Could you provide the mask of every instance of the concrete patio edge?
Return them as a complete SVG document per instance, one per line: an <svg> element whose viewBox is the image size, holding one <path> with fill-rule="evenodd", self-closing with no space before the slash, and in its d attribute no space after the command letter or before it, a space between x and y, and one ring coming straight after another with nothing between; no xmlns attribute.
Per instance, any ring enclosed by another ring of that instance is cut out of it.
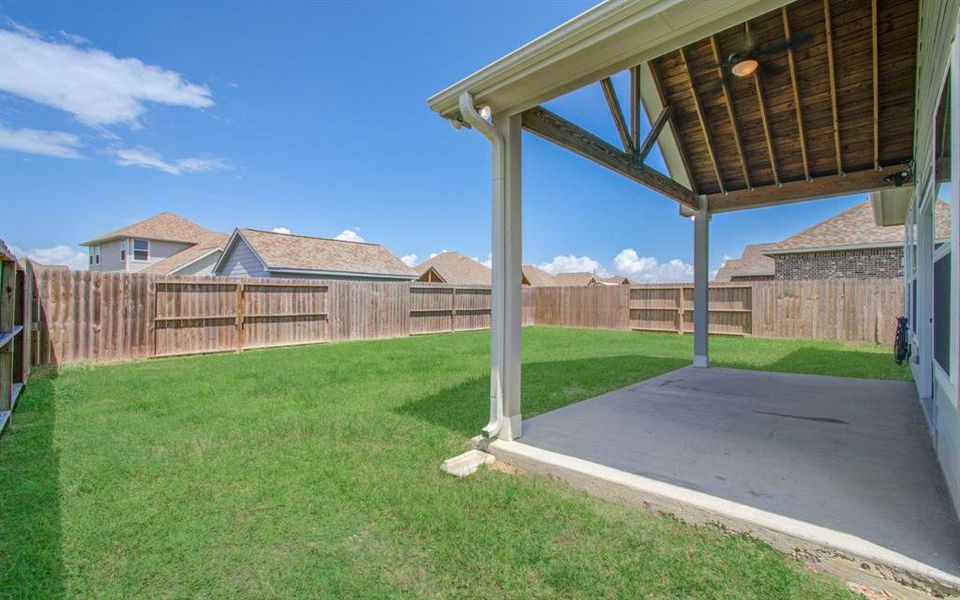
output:
<svg viewBox="0 0 960 600"><path fill-rule="evenodd" d="M769 544L781 552L798 558L816 569L833 574L847 581L889 591L903 598L905 592L914 591L918 597L956 594L960 589L960 578L858 537L783 516L706 494L573 457L516 442L498 440L491 442L474 437L474 447L492 454L502 462L528 472L544 475L596 496L623 504L639 506L651 512L671 514L688 523L699 525L714 525L726 530L747 534Z"/></svg>

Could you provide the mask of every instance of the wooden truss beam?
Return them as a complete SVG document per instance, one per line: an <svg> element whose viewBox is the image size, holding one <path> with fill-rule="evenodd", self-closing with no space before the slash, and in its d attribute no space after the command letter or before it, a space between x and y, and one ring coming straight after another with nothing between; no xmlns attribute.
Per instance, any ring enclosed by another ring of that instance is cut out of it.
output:
<svg viewBox="0 0 960 600"><path fill-rule="evenodd" d="M830 90L832 107L832 115L837 172L838 175L843 175L837 96L833 40L833 36L831 20L829 0L823 0L828 66Z"/></svg>
<svg viewBox="0 0 960 600"><path fill-rule="evenodd" d="M877 0L872 0L871 5L872 27L872 69L873 75L872 79L873 87L873 148L874 168L879 169L879 73L878 56L879 52L878 41L878 29Z"/></svg>
<svg viewBox="0 0 960 600"><path fill-rule="evenodd" d="M637 150L640 146L641 104L641 79L640 66L636 66L629 69L630 77L630 135L632 147Z"/></svg>
<svg viewBox="0 0 960 600"><path fill-rule="evenodd" d="M696 188L698 184L695 179L693 173L688 157L678 135L679 129L676 120L675 114L672 110L669 119L670 129L676 144L687 179L692 187ZM655 60L648 63L653 82L662 107L666 107L670 102L667 97L666 93L662 84L660 75Z"/></svg>
<svg viewBox="0 0 960 600"><path fill-rule="evenodd" d="M598 137L542 107L536 107L522 112L522 127L531 133L576 153L628 178L651 188L689 208L696 210L699 206L698 198L694 193L670 178L652 169L634 164L632 156L620 150Z"/></svg>
<svg viewBox="0 0 960 600"><path fill-rule="evenodd" d="M709 132L704 111L700 103L695 87L695 83L689 65L685 49L679 48L679 55L687 80L693 102L705 141L708 152L721 193L727 191L722 177L714 148Z"/></svg>
<svg viewBox="0 0 960 600"><path fill-rule="evenodd" d="M799 91L794 54L793 49L789 47L787 51L788 64L797 123L802 162L804 171L805 180L811 180L808 152L806 142ZM790 25L788 13L788 9L785 5L782 9L782 16L785 38L790 39L792 35Z"/></svg>
<svg viewBox="0 0 960 600"><path fill-rule="evenodd" d="M722 71L720 73L720 84L725 103L726 109L731 125L734 141L738 154L745 183L747 188L752 188L753 186L750 178L749 171L737 123L734 105L727 83ZM718 65L723 63L720 52L716 36L710 36L710 43L714 60Z"/></svg>
<svg viewBox="0 0 960 600"><path fill-rule="evenodd" d="M667 104L663 109L653 125L651 130L637 150L635 154L635 160L636 164L642 164L656 142L662 130L672 115L672 105Z"/></svg>
<svg viewBox="0 0 960 600"><path fill-rule="evenodd" d="M710 194L707 199L711 212L726 212L750 208L810 200L826 197L860 193L892 187L892 183L885 181L886 177L899 170L903 166L894 166L876 170L871 168L842 175L831 175L819 177L812 181L801 180L786 182L779 186L767 186L759 187L754 190L738 190L722 194Z"/></svg>
<svg viewBox="0 0 960 600"><path fill-rule="evenodd" d="M600 83L603 90L604 96L622 142L624 150L627 154L633 155L635 146L632 145L631 133L627 125L611 79L609 77L601 80Z"/></svg>
<svg viewBox="0 0 960 600"><path fill-rule="evenodd" d="M768 153L769 160L775 183L779 186L781 183L779 175L772 135L770 128L763 91L763 87L760 75L760 69L757 69L753 75L754 84L765 141ZM750 27L749 22L745 22L745 30L749 36Z"/></svg>

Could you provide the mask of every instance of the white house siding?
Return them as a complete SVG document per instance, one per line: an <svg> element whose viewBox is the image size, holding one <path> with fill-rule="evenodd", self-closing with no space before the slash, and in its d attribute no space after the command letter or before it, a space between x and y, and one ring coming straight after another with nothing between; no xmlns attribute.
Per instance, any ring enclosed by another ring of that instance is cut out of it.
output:
<svg viewBox="0 0 960 600"><path fill-rule="evenodd" d="M93 264L88 267L92 271L124 271L126 268L125 262L121 259L121 252L125 247L126 240L116 240L100 244L100 265Z"/></svg>
<svg viewBox="0 0 960 600"><path fill-rule="evenodd" d="M165 241L149 240L149 248L148 261L137 261L133 260L132 241L128 245L128 272L137 272L141 271L150 265L161 261L190 247L193 244Z"/></svg>
<svg viewBox="0 0 960 600"><path fill-rule="evenodd" d="M217 251L175 272L176 275L213 275L213 268L219 259L222 253Z"/></svg>
<svg viewBox="0 0 960 600"><path fill-rule="evenodd" d="M951 42L957 29L957 20L960 0L922 1L920 18L917 95L917 122L915 126L916 170L915 178L918 183L909 219L916 222L920 198L925 183L934 177L933 153L934 143L933 117L936 113L944 74L951 59ZM960 514L960 417L957 388L960 383L960 373L953 373L954 382L950 382L950 376L936 375L936 364L931 365L935 375L927 379L920 364L911 364L938 457L953 500L955 510ZM923 267L918 285L932 287L932 269ZM909 269L905 273L905 291L913 289L914 274ZM952 154L956 155L960 147L960 141L952 139ZM915 332L919 339L928 333L928 329L918 328ZM905 306L913 309L913 297L907 294ZM960 114L953 113L951 117L953 132ZM957 262L954 258L951 276L958 277ZM936 186L931 184L929 193L936 197ZM960 185L960 181L954 174L952 186ZM913 347L914 356L921 356L920 348ZM912 252L907 260L911 264L922 257L912 258ZM950 352L960 352L954 341ZM960 219L954 206L952 219ZM959 316L953 311L954 328ZM953 257L957 256L958 248L953 248ZM912 235L908 235L907 240L915 240ZM922 319L911 319L914 324ZM931 224L929 236L933 235Z"/></svg>
<svg viewBox="0 0 960 600"><path fill-rule="evenodd" d="M237 236L235 243L230 247L226 249L227 254L223 264L215 274L219 276L236 277L265 277L269 276L263 265L243 239Z"/></svg>

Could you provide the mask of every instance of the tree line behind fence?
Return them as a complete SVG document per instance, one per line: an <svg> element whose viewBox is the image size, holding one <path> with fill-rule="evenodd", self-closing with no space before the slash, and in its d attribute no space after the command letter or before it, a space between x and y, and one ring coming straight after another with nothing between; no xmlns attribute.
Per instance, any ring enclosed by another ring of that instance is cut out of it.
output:
<svg viewBox="0 0 960 600"><path fill-rule="evenodd" d="M34 309L33 364L55 366L78 362L105 362L313 343L400 337L422 334L489 329L491 316L490 287L400 282L323 281L300 279L236 279L70 271L31 264L34 274ZM719 334L828 339L857 342L892 344L896 318L902 311L902 279L867 279L855 280L774 281L713 285L710 291L710 331ZM689 284L522 288L522 324L687 333L693 328L693 289Z"/></svg>

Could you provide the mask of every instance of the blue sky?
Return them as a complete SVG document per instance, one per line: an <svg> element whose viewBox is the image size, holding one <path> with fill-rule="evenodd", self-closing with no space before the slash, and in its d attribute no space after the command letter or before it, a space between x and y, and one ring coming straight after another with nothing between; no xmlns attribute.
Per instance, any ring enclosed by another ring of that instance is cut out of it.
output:
<svg viewBox="0 0 960 600"><path fill-rule="evenodd" d="M489 144L475 132L454 130L428 110L425 98L586 9L591 2L219 2L61 2L6 0L0 11L0 238L34 256L67 260L82 241L162 211L173 211L212 229L284 227L298 234L333 236L349 230L367 240L383 243L399 256L421 260L444 248L486 259L490 250ZM558 269L593 268L649 279L687 278L692 257L692 225L678 215L676 203L528 134L524 135L524 261ZM745 244L779 240L863 200L858 196L715 216L711 228L711 261L716 267L725 255L738 256ZM613 142L617 138L598 85L553 101L549 107ZM616 79L624 98L626 81Z"/></svg>

